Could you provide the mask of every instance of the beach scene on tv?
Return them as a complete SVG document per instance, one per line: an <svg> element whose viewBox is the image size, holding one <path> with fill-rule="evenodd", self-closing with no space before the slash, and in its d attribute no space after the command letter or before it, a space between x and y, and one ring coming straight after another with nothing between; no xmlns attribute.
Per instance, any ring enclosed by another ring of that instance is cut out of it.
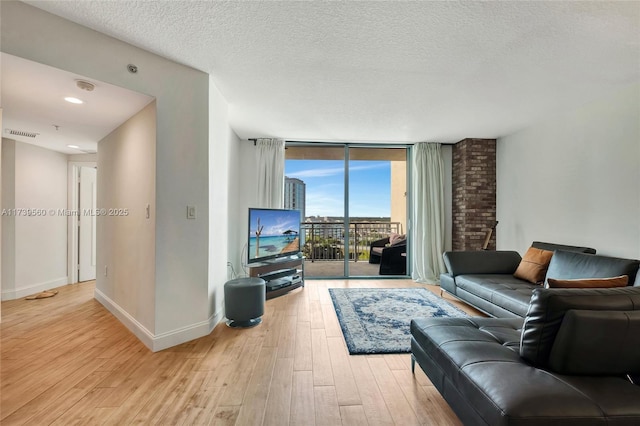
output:
<svg viewBox="0 0 640 426"><path fill-rule="evenodd" d="M249 211L249 239L248 256L250 261L263 258L273 257L286 254L294 254L300 252L300 240L299 236L300 222L300 212L296 210L264 210L254 209Z"/></svg>

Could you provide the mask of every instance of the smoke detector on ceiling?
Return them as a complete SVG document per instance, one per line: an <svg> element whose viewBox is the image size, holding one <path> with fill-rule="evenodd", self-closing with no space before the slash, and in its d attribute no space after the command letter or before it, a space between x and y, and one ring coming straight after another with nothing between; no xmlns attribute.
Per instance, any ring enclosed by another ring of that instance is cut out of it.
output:
<svg viewBox="0 0 640 426"><path fill-rule="evenodd" d="M6 128L8 129L5 129L5 133L16 136L26 137L33 138L37 137L40 134L35 132L30 132L18 130L10 129Z"/></svg>
<svg viewBox="0 0 640 426"><path fill-rule="evenodd" d="M75 80L76 82L77 87L83 90L88 91L93 91L95 88L95 84L85 80L77 79L79 80Z"/></svg>

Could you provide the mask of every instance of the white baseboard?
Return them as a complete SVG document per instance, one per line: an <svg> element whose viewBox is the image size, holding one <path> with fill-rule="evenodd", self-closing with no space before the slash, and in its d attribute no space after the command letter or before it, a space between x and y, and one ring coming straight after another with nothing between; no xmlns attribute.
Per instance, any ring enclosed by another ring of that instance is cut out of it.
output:
<svg viewBox="0 0 640 426"><path fill-rule="evenodd" d="M10 290L3 290L0 297L2 301L18 299L47 290L66 285L68 284L68 277L66 276L57 279L41 283L31 285Z"/></svg>
<svg viewBox="0 0 640 426"><path fill-rule="evenodd" d="M222 313L216 313L216 314L208 319L208 320L175 330L157 335L154 338L153 352L169 348L194 339L205 336L211 333L213 329L223 318Z"/></svg>
<svg viewBox="0 0 640 426"><path fill-rule="evenodd" d="M221 312L215 314L206 321L194 324L178 329L155 335L148 330L134 318L113 301L96 288L95 293L95 298L121 322L146 346L153 352L160 351L210 334L213 329L224 317Z"/></svg>
<svg viewBox="0 0 640 426"><path fill-rule="evenodd" d="M150 349L153 350L153 341L154 337L152 333L128 313L112 300L99 290L95 288L94 296L98 302L99 302L133 333L142 343Z"/></svg>

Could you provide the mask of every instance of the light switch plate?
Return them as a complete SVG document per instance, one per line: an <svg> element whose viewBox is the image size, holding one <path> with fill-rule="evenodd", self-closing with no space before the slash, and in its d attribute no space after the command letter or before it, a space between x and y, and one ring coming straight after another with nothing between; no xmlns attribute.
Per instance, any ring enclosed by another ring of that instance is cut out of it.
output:
<svg viewBox="0 0 640 426"><path fill-rule="evenodd" d="M187 219L196 219L196 206L187 206Z"/></svg>

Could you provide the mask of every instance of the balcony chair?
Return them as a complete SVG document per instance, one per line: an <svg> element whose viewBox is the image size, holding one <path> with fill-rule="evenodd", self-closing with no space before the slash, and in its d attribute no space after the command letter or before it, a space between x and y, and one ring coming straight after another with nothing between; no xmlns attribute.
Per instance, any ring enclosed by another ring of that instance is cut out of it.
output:
<svg viewBox="0 0 640 426"><path fill-rule="evenodd" d="M406 275L406 264L407 260L406 253L406 247L407 243L406 236L393 234L389 237L373 241L370 245L369 263L374 264L380 264L379 275Z"/></svg>

